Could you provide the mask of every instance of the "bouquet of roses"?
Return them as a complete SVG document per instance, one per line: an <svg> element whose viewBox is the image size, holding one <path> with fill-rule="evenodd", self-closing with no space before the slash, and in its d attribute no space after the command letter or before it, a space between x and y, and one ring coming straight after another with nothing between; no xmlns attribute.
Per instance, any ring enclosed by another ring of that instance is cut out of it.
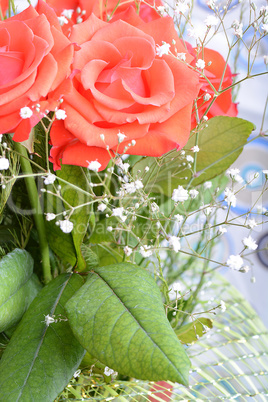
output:
<svg viewBox="0 0 268 402"><path fill-rule="evenodd" d="M1 195L0 328L3 353L0 362L0 401L36 401L53 401L73 377L89 373L91 378L108 384L117 372L122 382L131 378L156 382L167 381L188 385L190 362L185 345L195 342L212 327L211 315L226 307L220 297L200 318L199 294L206 280L211 262L245 272L249 269L244 260L257 246L250 235L244 241L244 248L239 255L231 255L226 263L212 257L213 247L228 223L230 209L236 202L237 185L243 186L237 169L229 169L240 154L254 128L252 123L237 117L237 105L232 99L232 90L253 74L240 78L232 72L226 59L205 44L213 30L224 29L223 21L227 11L209 0L208 9L215 12L207 19L203 35L192 26L190 32L196 43L188 44L183 35L186 23L191 24L191 1L181 1L171 10L159 0L149 1L41 0L18 14L14 2L0 1L1 20L0 25L0 167ZM267 6L253 17L257 45L267 34ZM241 22L237 21L232 26L233 41L229 49L235 48L243 35ZM186 274L196 280L181 288L176 281ZM251 230L255 222L249 211L244 217L244 226ZM226 211L222 223L217 218L217 209ZM115 399L121 394L111 388ZM266 135L262 124L259 136ZM199 240L188 237L197 233ZM95 395L91 386L88 396Z"/></svg>

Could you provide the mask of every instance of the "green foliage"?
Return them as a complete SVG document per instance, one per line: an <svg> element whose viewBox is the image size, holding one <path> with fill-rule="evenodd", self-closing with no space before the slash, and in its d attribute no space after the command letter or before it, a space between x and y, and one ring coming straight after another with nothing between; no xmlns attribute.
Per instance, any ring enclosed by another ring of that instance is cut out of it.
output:
<svg viewBox="0 0 268 402"><path fill-rule="evenodd" d="M133 168L133 175L135 176L139 170L143 173L147 165L150 168L148 172L144 174L143 183L147 192L162 193L168 196L172 194L173 189L180 185L184 186L188 184L195 186L204 182L210 180L224 172L238 157L242 151L243 147L247 142L248 137L254 128L254 125L248 121L239 118L223 116L218 116L209 120L204 128L196 134L191 137L184 149L189 151L185 153L194 156L190 149L198 143L200 150L196 155L197 160L195 172L187 166L185 159L181 157L179 152L172 151L158 159L150 157L144 158L136 163Z"/></svg>
<svg viewBox="0 0 268 402"><path fill-rule="evenodd" d="M0 332L4 331L18 322L40 290L41 286L35 274L33 274L33 260L30 254L24 250L16 249L14 251L4 256L0 262Z"/></svg>
<svg viewBox="0 0 268 402"><path fill-rule="evenodd" d="M175 330L175 332L181 342L185 344L188 344L196 341L206 333L206 329L210 329L213 327L212 320L207 318L200 318L186 325L184 325Z"/></svg>
<svg viewBox="0 0 268 402"><path fill-rule="evenodd" d="M82 286L84 280L77 274L64 274L59 276L44 287L32 303L17 328L3 354L0 364L0 401L9 402L19 401L24 402L36 401L49 402L53 401L72 377L84 356L84 349L75 338L71 330L65 314L64 305L69 298ZM44 321L47 315L57 320L48 326Z"/></svg>
<svg viewBox="0 0 268 402"><path fill-rule="evenodd" d="M164 312L160 291L149 273L143 269L130 263L122 263L103 267L95 268L93 272L89 274L87 281L82 287L65 305L72 330L81 343L90 354L108 366L125 375L132 376L137 378L157 381L167 379L187 384L190 362L184 349L178 340L168 321Z"/></svg>

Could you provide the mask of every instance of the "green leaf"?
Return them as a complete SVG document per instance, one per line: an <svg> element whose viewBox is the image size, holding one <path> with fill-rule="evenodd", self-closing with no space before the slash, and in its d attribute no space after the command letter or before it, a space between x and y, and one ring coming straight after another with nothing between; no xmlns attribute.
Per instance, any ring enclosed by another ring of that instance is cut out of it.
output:
<svg viewBox="0 0 268 402"><path fill-rule="evenodd" d="M196 177L192 179L192 172L185 163L185 159L176 151L172 151L158 159L154 158L144 158L140 161L136 163L133 169L133 175L135 176L139 170L143 173L147 165L150 168L148 172L143 174L143 183L147 191L158 193L162 193L168 196L172 194L173 189L179 185L186 186L191 180L191 187L196 186L217 176L225 171L230 165L234 163L242 151L243 147L247 142L249 136L254 128L254 125L248 121L236 117L218 116L209 120L206 127L198 133L198 145L200 150L197 154ZM192 135L185 148L187 154L194 156L190 150L196 143L196 135Z"/></svg>
<svg viewBox="0 0 268 402"><path fill-rule="evenodd" d="M83 284L82 278L75 274L62 274L45 286L32 303L17 328L3 354L0 364L0 401L7 402L33 402L37 401L50 402L54 400L68 382L79 365L84 355L84 349L75 338L66 319L66 314L63 306L67 301ZM44 321L46 314L58 321L47 326Z"/></svg>
<svg viewBox="0 0 268 402"><path fill-rule="evenodd" d="M3 257L0 263L0 332L4 331L18 322L21 318L34 298L35 298L41 288L40 283L36 282L35 274L33 276L33 260L30 254L24 250L16 249L15 250Z"/></svg>
<svg viewBox="0 0 268 402"><path fill-rule="evenodd" d="M196 320L175 330L175 332L181 342L185 344L188 344L196 341L206 333L206 327L210 329L213 327L212 320L204 317Z"/></svg>
<svg viewBox="0 0 268 402"><path fill-rule="evenodd" d="M190 362L184 348L178 340L166 317L164 310L160 292L154 280L146 270L129 263L122 263L96 268L89 275L86 283L68 302L65 306L72 330L80 342L90 354L106 365L122 374L141 379L156 380L168 380L187 384Z"/></svg>
<svg viewBox="0 0 268 402"><path fill-rule="evenodd" d="M86 265L81 252L81 246L88 227L89 221L94 226L94 219L93 204L89 202L93 200L90 194L90 187L89 182L86 176L86 171L84 168L77 166L62 165L61 170L57 171L57 177L67 182L60 181L61 187L61 194L64 200L73 207L78 207L76 206L88 204L80 208L74 210L70 220L74 223L74 227L71 233L77 256L76 268L81 271L85 270Z"/></svg>

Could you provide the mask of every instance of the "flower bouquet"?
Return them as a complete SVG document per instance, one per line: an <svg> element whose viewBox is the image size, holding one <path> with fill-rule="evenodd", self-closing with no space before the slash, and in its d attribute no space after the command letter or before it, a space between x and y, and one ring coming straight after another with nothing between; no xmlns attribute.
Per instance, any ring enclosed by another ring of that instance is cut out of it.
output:
<svg viewBox="0 0 268 402"><path fill-rule="evenodd" d="M232 212L239 195L257 178L257 173L245 181L234 164L247 143L266 136L265 121L266 104L258 134L252 134L254 123L238 117L237 90L247 80L266 75L267 55L259 73L252 70L260 47L266 41L268 9L249 3L207 1L207 16L201 27L194 24L194 2L182 0L169 6L159 1L40 0L18 14L14 0L0 1L0 133L0 210L1 252L0 271L0 401L56 401L70 400L129 401L216 400L255 397L265 400L267 372L267 331L247 302L216 270L223 267L244 273L252 270L252 257L258 247L253 235L255 227L265 221L265 208L255 210L267 188L268 170L261 170L262 190L247 211L235 217ZM241 241L241 251L222 259L219 246L228 226L245 228L247 233ZM208 44L220 34L224 36L228 50L225 58ZM248 50L248 68L245 74L240 75L237 59L243 46ZM234 6L239 12L239 18L228 25L227 18ZM249 30L251 39L250 45L242 39Z"/></svg>

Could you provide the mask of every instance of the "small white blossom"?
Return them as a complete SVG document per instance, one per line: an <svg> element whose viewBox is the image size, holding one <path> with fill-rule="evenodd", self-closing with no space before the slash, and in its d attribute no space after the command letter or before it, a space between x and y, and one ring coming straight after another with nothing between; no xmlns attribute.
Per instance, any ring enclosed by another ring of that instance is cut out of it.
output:
<svg viewBox="0 0 268 402"><path fill-rule="evenodd" d="M194 199L198 196L199 192L197 190L193 189L191 190L189 190L189 194L192 199Z"/></svg>
<svg viewBox="0 0 268 402"><path fill-rule="evenodd" d="M203 211L203 212L205 215L206 216L210 215L210 214L212 211L213 210L212 207L208 206L204 208Z"/></svg>
<svg viewBox="0 0 268 402"><path fill-rule="evenodd" d="M201 59L198 59L196 63L196 67L200 69L204 69L205 67L205 61Z"/></svg>
<svg viewBox="0 0 268 402"><path fill-rule="evenodd" d="M97 210L101 212L103 212L106 208L107 206L103 203L102 203L98 205Z"/></svg>
<svg viewBox="0 0 268 402"><path fill-rule="evenodd" d="M226 310L226 306L225 302L221 300L220 303L220 307L222 312L225 312Z"/></svg>
<svg viewBox="0 0 268 402"><path fill-rule="evenodd" d="M104 370L104 375L109 376L117 374L117 372L116 372L112 369L107 366L106 366Z"/></svg>
<svg viewBox="0 0 268 402"><path fill-rule="evenodd" d="M170 236L168 242L170 250L171 249L175 251L176 253L180 250L181 246L180 242L180 238L175 236Z"/></svg>
<svg viewBox="0 0 268 402"><path fill-rule="evenodd" d="M123 207L116 207L118 208L114 208L112 212L112 216L119 217L124 223L127 218L127 216L123 215L125 211Z"/></svg>
<svg viewBox="0 0 268 402"><path fill-rule="evenodd" d="M188 29L188 34L191 38L192 37L198 41L202 41L205 36L206 32L206 27L202 25L199 25L192 28Z"/></svg>
<svg viewBox="0 0 268 402"><path fill-rule="evenodd" d="M79 368L78 371L77 369L73 375L74 378L80 377L78 376L81 374L81 370Z"/></svg>
<svg viewBox="0 0 268 402"><path fill-rule="evenodd" d="M210 100L211 99L211 95L208 93L206 93L203 97L203 98L205 102Z"/></svg>
<svg viewBox="0 0 268 402"><path fill-rule="evenodd" d="M259 214L265 214L267 211L267 209L261 205L257 205L256 207L258 215Z"/></svg>
<svg viewBox="0 0 268 402"><path fill-rule="evenodd" d="M187 154L186 159L189 163L193 163L194 162L194 158L190 155L188 155Z"/></svg>
<svg viewBox="0 0 268 402"><path fill-rule="evenodd" d="M239 20L234 20L232 24L232 26L234 29L234 33L238 38L242 38L243 34L243 24L238 21Z"/></svg>
<svg viewBox="0 0 268 402"><path fill-rule="evenodd" d="M208 0L206 4L209 5L207 6L213 10L215 7L215 0Z"/></svg>
<svg viewBox="0 0 268 402"><path fill-rule="evenodd" d="M4 157L0 157L0 170L7 170L9 167L9 159L8 159Z"/></svg>
<svg viewBox="0 0 268 402"><path fill-rule="evenodd" d="M24 119L30 118L33 114L33 112L30 108L26 106L27 107L24 107L20 109L20 113L19 113L21 118Z"/></svg>
<svg viewBox="0 0 268 402"><path fill-rule="evenodd" d="M101 166L101 165L97 160L95 161L88 162L87 160L88 164L88 167L87 168L92 171L97 172L98 172Z"/></svg>
<svg viewBox="0 0 268 402"><path fill-rule="evenodd" d="M125 140L126 136L126 135L120 132L117 134L118 140L118 142L121 143Z"/></svg>
<svg viewBox="0 0 268 402"><path fill-rule="evenodd" d="M192 147L191 150L195 153L199 152L200 150L198 146L199 145L196 145Z"/></svg>
<svg viewBox="0 0 268 402"><path fill-rule="evenodd" d="M268 24L263 24L261 27L261 28L265 34L268 32Z"/></svg>
<svg viewBox="0 0 268 402"><path fill-rule="evenodd" d="M136 144L136 140L132 140L131 143L132 146L135 146Z"/></svg>
<svg viewBox="0 0 268 402"><path fill-rule="evenodd" d="M182 286L180 282L174 282L171 286L171 290L175 292L180 292L182 290Z"/></svg>
<svg viewBox="0 0 268 402"><path fill-rule="evenodd" d="M66 111L62 109L58 109L55 113L56 119L59 120L65 120L67 116L66 112L64 112Z"/></svg>
<svg viewBox="0 0 268 402"><path fill-rule="evenodd" d="M226 232L227 234L227 229L222 227L223 226L219 226L218 230L218 234L221 235L225 234Z"/></svg>
<svg viewBox="0 0 268 402"><path fill-rule="evenodd" d="M168 15L169 9L167 5L165 6L159 6L157 7L157 11L160 13L162 17L165 17L169 15L169 13Z"/></svg>
<svg viewBox="0 0 268 402"><path fill-rule="evenodd" d="M233 180L239 183L242 183L243 182L243 178L239 175L240 171L238 168L231 168L226 171L226 175L230 177Z"/></svg>
<svg viewBox="0 0 268 402"><path fill-rule="evenodd" d="M67 234L71 232L73 229L73 223L70 221L66 219L67 220L62 220L58 221L60 226L61 231Z"/></svg>
<svg viewBox="0 0 268 402"><path fill-rule="evenodd" d="M205 23L207 27L215 26L218 25L219 21L219 19L214 15L210 15L205 19Z"/></svg>
<svg viewBox="0 0 268 402"><path fill-rule="evenodd" d="M64 9L61 14L62 15L69 19L71 19L74 11L73 9Z"/></svg>
<svg viewBox="0 0 268 402"><path fill-rule="evenodd" d="M174 202L183 202L187 200L189 196L188 193L188 191L181 186L178 186L178 188L173 190L172 197L171 197Z"/></svg>
<svg viewBox="0 0 268 402"><path fill-rule="evenodd" d="M48 314L49 315L45 315L45 321L44 321L47 326L48 326L53 323L57 321L53 318L53 317Z"/></svg>
<svg viewBox="0 0 268 402"><path fill-rule="evenodd" d="M257 223L255 219L253 217L251 220L250 218L247 222L247 226L251 229L253 229L256 225L257 227Z"/></svg>
<svg viewBox="0 0 268 402"><path fill-rule="evenodd" d="M113 227L112 226L108 226L107 229L108 232L112 232L113 231Z"/></svg>
<svg viewBox="0 0 268 402"><path fill-rule="evenodd" d="M57 216L53 213L47 213L46 216L46 220L49 221L54 220L56 217Z"/></svg>
<svg viewBox="0 0 268 402"><path fill-rule="evenodd" d="M176 4L174 12L176 16L177 15L181 13L184 14L188 11L189 11L189 6L188 1L180 1L180 2Z"/></svg>
<svg viewBox="0 0 268 402"><path fill-rule="evenodd" d="M124 252L126 256L130 256L132 254L132 250L129 246L125 246L124 248Z"/></svg>
<svg viewBox="0 0 268 402"><path fill-rule="evenodd" d="M128 163L123 163L122 166L120 166L123 171L123 172L127 173L130 166L130 164Z"/></svg>
<svg viewBox="0 0 268 402"><path fill-rule="evenodd" d="M236 205L236 197L232 190L231 189L227 187L224 192L225 198L225 200L230 207L231 204L234 208Z"/></svg>
<svg viewBox="0 0 268 402"><path fill-rule="evenodd" d="M160 57L164 56L162 55L167 55L169 53L169 49L171 45L165 42L162 42L162 43L161 47L160 45L156 45L156 54Z"/></svg>
<svg viewBox="0 0 268 402"><path fill-rule="evenodd" d="M144 172L148 172L150 170L149 166L146 166L144 170L146 171Z"/></svg>
<svg viewBox="0 0 268 402"><path fill-rule="evenodd" d="M242 239L244 246L250 250L255 250L259 247L258 246L255 241L251 236L249 236Z"/></svg>
<svg viewBox="0 0 268 402"><path fill-rule="evenodd" d="M126 192L128 194L132 194L139 190L143 188L143 185L141 181L139 180L134 181L136 182L126 183L122 185L124 192L122 193Z"/></svg>
<svg viewBox="0 0 268 402"><path fill-rule="evenodd" d="M68 19L63 15L62 15L58 17L58 19L60 26L64 26L64 25L69 23Z"/></svg>
<svg viewBox="0 0 268 402"><path fill-rule="evenodd" d="M185 62L186 60L186 53L177 53L177 58L182 61Z"/></svg>
<svg viewBox="0 0 268 402"><path fill-rule="evenodd" d="M44 184L46 185L53 184L56 179L56 176L53 174L49 173L49 174L46 175L48 176L43 176L44 180Z"/></svg>
<svg viewBox="0 0 268 402"><path fill-rule="evenodd" d="M174 219L179 223L182 223L184 219L185 218L181 215L179 214L175 214L177 215L174 215Z"/></svg>
<svg viewBox="0 0 268 402"><path fill-rule="evenodd" d="M152 247L145 245L143 246L141 246L140 249L140 254L145 258L146 258L152 255L153 253L153 252L150 248Z"/></svg>
<svg viewBox="0 0 268 402"><path fill-rule="evenodd" d="M151 205L151 209L153 213L154 212L155 213L159 211L159 207L154 201Z"/></svg>
<svg viewBox="0 0 268 402"><path fill-rule="evenodd" d="M212 185L211 181L206 181L204 184L204 188L205 190L209 190L212 186Z"/></svg>
<svg viewBox="0 0 268 402"><path fill-rule="evenodd" d="M227 261L227 265L232 269L236 270L240 270L242 268L243 264L243 260L240 255L230 255Z"/></svg>

